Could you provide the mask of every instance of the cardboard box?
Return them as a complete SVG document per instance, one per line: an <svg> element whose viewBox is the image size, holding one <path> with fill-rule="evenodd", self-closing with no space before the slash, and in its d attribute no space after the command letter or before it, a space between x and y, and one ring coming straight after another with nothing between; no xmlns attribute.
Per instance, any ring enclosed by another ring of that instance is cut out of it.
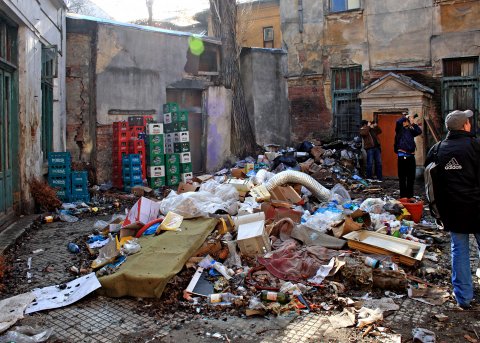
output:
<svg viewBox="0 0 480 343"><path fill-rule="evenodd" d="M165 124L169 124L173 123L173 115L177 113L175 112L171 112L169 113L164 113L163 118L165 120L163 120Z"/></svg>
<svg viewBox="0 0 480 343"><path fill-rule="evenodd" d="M242 179L246 177L245 170L245 169L236 168L232 168L231 171L232 178L233 177L238 179Z"/></svg>
<svg viewBox="0 0 480 343"><path fill-rule="evenodd" d="M296 223L300 223L303 212L298 211L290 208L280 207L276 207L270 202L265 202L261 204L261 208L265 215L267 220L271 220L278 221L284 218L288 218L292 219Z"/></svg>
<svg viewBox="0 0 480 343"><path fill-rule="evenodd" d="M178 174L168 175L167 173L166 182L168 186L176 186L181 182L180 175Z"/></svg>
<svg viewBox="0 0 480 343"><path fill-rule="evenodd" d="M184 152L179 154L179 159L180 163L191 163L191 153L189 152Z"/></svg>
<svg viewBox="0 0 480 343"><path fill-rule="evenodd" d="M252 196L255 200L257 202L268 201L271 199L271 195L268 191L264 185L260 185L256 187L255 187L250 190L250 196Z"/></svg>
<svg viewBox="0 0 480 343"><path fill-rule="evenodd" d="M148 187L142 186L134 186L131 191L132 193L133 194L140 197L151 192L154 190Z"/></svg>
<svg viewBox="0 0 480 343"><path fill-rule="evenodd" d="M173 143L173 147L174 153L178 153L189 152L190 150L190 143L188 142L183 142L181 143Z"/></svg>
<svg viewBox="0 0 480 343"><path fill-rule="evenodd" d="M170 143L172 144L165 144L165 153L168 154L173 154L175 153L174 146L175 143Z"/></svg>
<svg viewBox="0 0 480 343"><path fill-rule="evenodd" d="M178 122L174 122L171 124L169 125L173 125L173 132L177 132L188 131L188 121L176 121Z"/></svg>
<svg viewBox="0 0 480 343"><path fill-rule="evenodd" d="M176 163L178 164L171 164L166 168L166 172L168 175L179 174L181 173L180 166L180 164Z"/></svg>
<svg viewBox="0 0 480 343"><path fill-rule="evenodd" d="M300 195L295 191L293 187L289 186L279 186L274 188L274 189L270 191L272 201L273 200L287 202L294 204L301 204L304 202Z"/></svg>
<svg viewBox="0 0 480 343"><path fill-rule="evenodd" d="M179 107L177 103L173 102L168 102L164 104L163 105L163 112L164 114L173 112L177 112L179 109Z"/></svg>
<svg viewBox="0 0 480 343"><path fill-rule="evenodd" d="M265 231L265 220L258 221L239 225L238 229L237 238L237 244L242 254L246 256L250 256L263 255L268 252L271 251L271 247L269 239Z"/></svg>
<svg viewBox="0 0 480 343"><path fill-rule="evenodd" d="M161 123L148 123L146 129L146 133L149 135L155 135L162 134L164 133L163 128L163 124Z"/></svg>
<svg viewBox="0 0 480 343"><path fill-rule="evenodd" d="M163 156L164 154L164 146L162 145L158 145L156 146L147 146L146 152L146 156L150 158L150 159L159 156Z"/></svg>
<svg viewBox="0 0 480 343"><path fill-rule="evenodd" d="M162 134L148 134L146 135L145 136L145 144L147 147L158 146L163 147L164 143L164 135Z"/></svg>
<svg viewBox="0 0 480 343"><path fill-rule="evenodd" d="M228 179L226 183L229 184L233 185L239 192L247 192L251 189L253 188L253 183L249 180L244 180L231 178L229 179Z"/></svg>
<svg viewBox="0 0 480 343"><path fill-rule="evenodd" d="M207 181L213 178L213 175L208 174L204 174L204 175L197 176L192 179L193 182L202 183Z"/></svg>
<svg viewBox="0 0 480 343"><path fill-rule="evenodd" d="M185 132L178 132L174 133L174 143L178 143L189 142L189 132L187 131L183 131Z"/></svg>
<svg viewBox="0 0 480 343"><path fill-rule="evenodd" d="M148 167L147 170L147 176L151 178L160 177L164 177L165 175L165 166L154 166L152 167Z"/></svg>
<svg viewBox="0 0 480 343"><path fill-rule="evenodd" d="M184 173L180 174L181 180L185 183L193 178L193 174L191 172L189 173Z"/></svg>
<svg viewBox="0 0 480 343"><path fill-rule="evenodd" d="M164 123L164 127L163 127L165 135L166 134L175 132L174 131L174 123Z"/></svg>
<svg viewBox="0 0 480 343"><path fill-rule="evenodd" d="M177 193L179 194L187 192L197 192L201 185L188 183L181 182L178 187Z"/></svg>

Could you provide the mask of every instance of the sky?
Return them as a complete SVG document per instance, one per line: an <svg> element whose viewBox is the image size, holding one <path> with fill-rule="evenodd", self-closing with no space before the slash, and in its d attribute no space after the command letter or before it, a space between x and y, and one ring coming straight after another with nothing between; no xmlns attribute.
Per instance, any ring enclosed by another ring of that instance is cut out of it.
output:
<svg viewBox="0 0 480 343"><path fill-rule="evenodd" d="M143 19L148 18L148 13L145 0L90 0L101 8L115 20L125 22L129 22L138 19ZM153 19L161 20L174 17L182 17L189 18L194 14L204 9L209 7L209 0L155 0L153 7Z"/></svg>

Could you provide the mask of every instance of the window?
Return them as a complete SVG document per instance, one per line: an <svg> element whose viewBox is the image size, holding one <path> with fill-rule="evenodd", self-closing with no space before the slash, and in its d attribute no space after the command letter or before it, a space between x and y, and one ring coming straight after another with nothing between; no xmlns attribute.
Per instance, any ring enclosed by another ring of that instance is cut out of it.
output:
<svg viewBox="0 0 480 343"><path fill-rule="evenodd" d="M194 75L218 75L220 67L220 49L218 45L204 42L204 49L200 55L193 54L190 49L188 49L187 56L187 62L184 69L187 73Z"/></svg>
<svg viewBox="0 0 480 343"><path fill-rule="evenodd" d="M57 77L57 51L56 47L42 45L42 71L41 87L42 95L42 124L41 141L44 160L46 160L48 153L53 150L53 78Z"/></svg>
<svg viewBox="0 0 480 343"><path fill-rule="evenodd" d="M361 8L360 7L360 0L330 0L330 12L339 12L352 10Z"/></svg>
<svg viewBox="0 0 480 343"><path fill-rule="evenodd" d="M480 133L480 125L478 113L480 101L480 96L479 89L480 85L479 68L479 61L478 57L468 58L444 59L443 64L442 93L442 110L444 117L450 112L454 110L464 110L469 109L473 111L474 115L472 123L473 129L476 133Z"/></svg>
<svg viewBox="0 0 480 343"><path fill-rule="evenodd" d="M273 27L264 27L263 30L263 46L266 48L273 48L274 46L274 31Z"/></svg>
<svg viewBox="0 0 480 343"><path fill-rule="evenodd" d="M17 30L15 27L11 26L4 20L0 18L0 60L7 62L12 65L16 65L16 61L17 57L16 55L17 47L17 39L16 41Z"/></svg>
<svg viewBox="0 0 480 343"><path fill-rule="evenodd" d="M358 98L358 94L362 86L362 74L361 67L350 67L346 68L338 68L332 69L332 83L334 127L336 138L349 140L354 138L358 134L358 130L360 126L361 116L361 104Z"/></svg>

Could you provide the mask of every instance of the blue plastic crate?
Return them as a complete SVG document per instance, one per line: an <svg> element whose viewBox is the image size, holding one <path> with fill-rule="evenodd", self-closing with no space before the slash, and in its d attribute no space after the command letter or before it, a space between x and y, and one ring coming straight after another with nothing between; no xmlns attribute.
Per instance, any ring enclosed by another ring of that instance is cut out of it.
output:
<svg viewBox="0 0 480 343"><path fill-rule="evenodd" d="M137 185L143 183L142 175L140 174L138 175L124 175L123 179L124 183L124 184L133 185L133 184Z"/></svg>
<svg viewBox="0 0 480 343"><path fill-rule="evenodd" d="M69 189L67 188L63 188L65 189L57 189L56 195L63 201L69 201L70 197L71 197L71 193Z"/></svg>
<svg viewBox="0 0 480 343"><path fill-rule="evenodd" d="M52 187L54 188L57 187L65 188L70 186L70 177L68 176L59 176L55 177L49 176L48 179L48 184Z"/></svg>
<svg viewBox="0 0 480 343"><path fill-rule="evenodd" d="M49 166L48 171L48 176L51 177L70 177L71 172L71 168L70 165L57 165L55 166Z"/></svg>
<svg viewBox="0 0 480 343"><path fill-rule="evenodd" d="M70 152L51 152L49 153L48 154L48 166L66 166L66 165L70 166L71 164L71 156Z"/></svg>
<svg viewBox="0 0 480 343"><path fill-rule="evenodd" d="M141 165L141 159L139 154L126 154L128 155L124 155L122 159L122 165L125 166L134 166Z"/></svg>
<svg viewBox="0 0 480 343"><path fill-rule="evenodd" d="M142 174L142 166L140 165L124 165L123 168L123 174Z"/></svg>
<svg viewBox="0 0 480 343"><path fill-rule="evenodd" d="M88 172L86 171L72 171L71 176L72 184L87 184L88 182Z"/></svg>
<svg viewBox="0 0 480 343"><path fill-rule="evenodd" d="M80 185L72 185L71 195L79 195L84 196L82 195L87 195L89 194L88 189L86 186Z"/></svg>

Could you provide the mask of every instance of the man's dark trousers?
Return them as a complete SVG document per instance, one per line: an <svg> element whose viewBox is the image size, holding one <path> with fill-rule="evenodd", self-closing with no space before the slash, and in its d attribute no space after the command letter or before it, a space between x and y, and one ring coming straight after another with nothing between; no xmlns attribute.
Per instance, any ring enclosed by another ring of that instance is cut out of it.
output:
<svg viewBox="0 0 480 343"><path fill-rule="evenodd" d="M398 173L400 189L400 198L412 198L414 194L414 185L416 170L416 164L415 155L409 156L398 156Z"/></svg>

